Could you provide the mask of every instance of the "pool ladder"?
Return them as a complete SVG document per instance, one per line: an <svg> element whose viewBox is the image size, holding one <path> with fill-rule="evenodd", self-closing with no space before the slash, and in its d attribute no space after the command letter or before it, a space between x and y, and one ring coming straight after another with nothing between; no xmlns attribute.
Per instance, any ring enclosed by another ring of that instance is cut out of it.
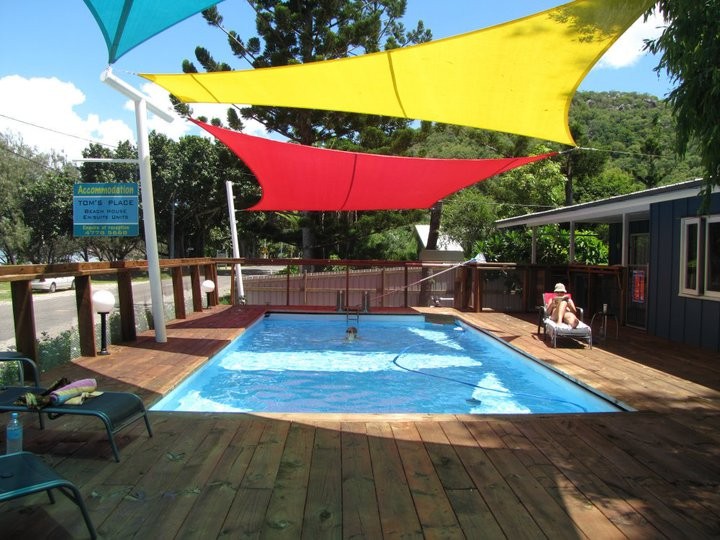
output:
<svg viewBox="0 0 720 540"><path fill-rule="evenodd" d="M347 307L345 311L346 315L346 323L349 327L351 322L354 322L356 327L359 326L360 314L360 308L358 307L355 308Z"/></svg>

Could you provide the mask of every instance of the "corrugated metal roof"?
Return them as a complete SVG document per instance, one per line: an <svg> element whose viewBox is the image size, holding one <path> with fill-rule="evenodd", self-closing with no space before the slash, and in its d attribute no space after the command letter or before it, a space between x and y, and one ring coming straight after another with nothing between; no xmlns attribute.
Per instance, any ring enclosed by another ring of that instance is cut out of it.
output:
<svg viewBox="0 0 720 540"><path fill-rule="evenodd" d="M634 219L648 218L650 205L656 203L665 201L698 196L702 183L702 178L688 181L649 189L590 202L498 220L494 224L499 228L506 228L520 226L537 226L563 222L590 223L615 223L622 222L624 214Z"/></svg>

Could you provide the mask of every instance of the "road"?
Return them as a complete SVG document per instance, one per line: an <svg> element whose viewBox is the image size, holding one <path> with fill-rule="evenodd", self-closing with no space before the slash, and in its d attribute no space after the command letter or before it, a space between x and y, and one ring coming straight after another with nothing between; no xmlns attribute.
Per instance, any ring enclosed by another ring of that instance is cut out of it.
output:
<svg viewBox="0 0 720 540"><path fill-rule="evenodd" d="M39 339L46 335L51 338L73 327L77 327L77 314L74 289L52 293L42 292L34 292L33 298L36 332ZM15 346L13 317L11 301L1 301L0 306L0 350L6 350ZM145 281L133 282L133 298L136 305L151 305L151 299L149 282ZM226 275L219 275L218 280L219 292L221 296L230 293L230 277ZM163 279L162 284L163 294L166 303L173 303L172 284L171 279ZM105 289L110 290L115 296L117 305L117 285L113 283L93 282L93 290ZM184 277L184 285L187 298L191 297L190 277Z"/></svg>

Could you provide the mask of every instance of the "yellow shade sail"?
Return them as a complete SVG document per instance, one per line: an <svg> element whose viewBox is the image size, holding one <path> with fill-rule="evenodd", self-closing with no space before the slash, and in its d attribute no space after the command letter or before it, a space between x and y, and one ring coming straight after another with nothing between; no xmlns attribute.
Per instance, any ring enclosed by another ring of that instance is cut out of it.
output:
<svg viewBox="0 0 720 540"><path fill-rule="evenodd" d="M435 121L519 134L574 145L567 121L571 99L585 75L617 38L653 4L654 0L578 0L537 14L486 29L419 45L355 57L296 65L252 70L195 74L141 74L187 103L230 103L343 111Z"/></svg>

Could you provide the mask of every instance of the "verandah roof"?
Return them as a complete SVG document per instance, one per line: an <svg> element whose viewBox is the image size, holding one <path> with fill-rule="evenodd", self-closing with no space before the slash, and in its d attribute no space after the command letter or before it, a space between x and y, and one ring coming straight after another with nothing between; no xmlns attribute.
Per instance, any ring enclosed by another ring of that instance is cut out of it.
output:
<svg viewBox="0 0 720 540"><path fill-rule="evenodd" d="M263 190L262 200L248 210L325 210L373 210L429 208L438 200L465 187L520 166L553 156L555 152L536 156L495 159L435 159L389 156L332 150L275 141L233 131L194 120L194 122L228 146L254 173Z"/></svg>

